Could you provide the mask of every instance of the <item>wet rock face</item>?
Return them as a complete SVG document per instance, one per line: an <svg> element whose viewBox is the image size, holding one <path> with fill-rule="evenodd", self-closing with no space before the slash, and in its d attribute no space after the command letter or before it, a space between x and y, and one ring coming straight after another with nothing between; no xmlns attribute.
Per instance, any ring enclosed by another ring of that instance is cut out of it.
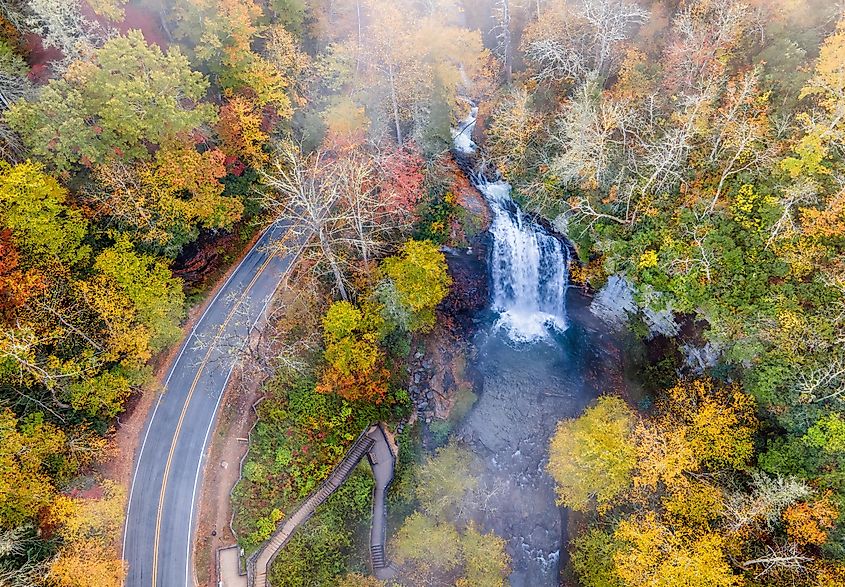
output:
<svg viewBox="0 0 845 587"><path fill-rule="evenodd" d="M489 496L486 508L477 514L483 528L494 531L507 540L514 567L509 581L515 587L549 587L558 585L560 551L564 549L560 513L555 501L554 482L545 470L549 441L560 419L575 417L602 391L609 391L622 372L615 340L607 332L607 328L590 314L583 299L571 304L575 293L570 291L570 329L556 340L517 347L493 334L480 334L476 342L478 349L475 367L481 378L479 400L458 429L457 434L471 445L484 464L483 483Z"/></svg>
<svg viewBox="0 0 845 587"><path fill-rule="evenodd" d="M590 308L591 312L610 325L619 327L627 323L629 316L637 313L637 305L634 298L634 286L623 276L618 274L610 276L606 284L595 296Z"/></svg>
<svg viewBox="0 0 845 587"><path fill-rule="evenodd" d="M475 322L478 312L486 306L489 298L486 265L486 252L485 243L482 239L478 239L470 250L460 249L447 251L446 260L453 283L447 296L438 308L440 316L452 326L462 330L465 336L474 330Z"/></svg>

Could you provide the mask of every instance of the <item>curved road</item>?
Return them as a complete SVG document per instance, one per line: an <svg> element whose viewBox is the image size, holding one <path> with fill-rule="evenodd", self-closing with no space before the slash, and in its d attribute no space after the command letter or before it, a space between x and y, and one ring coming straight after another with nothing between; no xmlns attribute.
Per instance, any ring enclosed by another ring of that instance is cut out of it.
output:
<svg viewBox="0 0 845 587"><path fill-rule="evenodd" d="M296 253L279 256L270 251L270 245L283 237L288 227L277 222L267 230L232 273L209 304L183 345L167 376L164 388L148 420L140 450L137 455L127 510L122 556L129 564L126 587L192 587L195 583L191 557L195 522L194 516L209 434L213 427L219 402L237 360L237 349L257 322Z"/></svg>

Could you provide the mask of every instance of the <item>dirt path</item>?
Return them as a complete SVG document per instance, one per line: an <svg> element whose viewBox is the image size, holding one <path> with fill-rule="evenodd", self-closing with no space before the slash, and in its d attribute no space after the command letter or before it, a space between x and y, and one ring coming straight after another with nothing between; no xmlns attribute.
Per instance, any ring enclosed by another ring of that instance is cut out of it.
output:
<svg viewBox="0 0 845 587"><path fill-rule="evenodd" d="M244 385L244 378L240 375L229 385L224 396L203 476L204 480L200 499L196 538L194 549L194 563L198 585L211 587L217 584L216 553L219 548L235 545L236 539L231 530L230 523L232 516L230 493L240 477L240 463L248 449L247 437L255 421L255 413L252 407L261 396L260 385Z"/></svg>

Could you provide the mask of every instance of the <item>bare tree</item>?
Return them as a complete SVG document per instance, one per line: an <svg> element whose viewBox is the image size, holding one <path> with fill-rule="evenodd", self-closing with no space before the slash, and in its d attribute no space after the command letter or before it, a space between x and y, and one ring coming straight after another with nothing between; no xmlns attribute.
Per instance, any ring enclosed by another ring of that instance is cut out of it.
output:
<svg viewBox="0 0 845 587"><path fill-rule="evenodd" d="M818 186L813 180L803 179L795 183L790 184L782 188L780 200L781 214L779 218L770 229L770 234L766 244L766 248L770 247L783 235L796 234L799 229L796 219L796 214L798 206L816 202L818 197Z"/></svg>
<svg viewBox="0 0 845 587"><path fill-rule="evenodd" d="M752 488L750 492L742 491L729 495L725 505L725 516L728 528L732 531L738 531L743 528L755 527L763 523L769 530L776 524L782 512L790 505L813 494L812 490L802 481L792 478L770 477L764 473L756 472L753 476Z"/></svg>
<svg viewBox="0 0 845 587"><path fill-rule="evenodd" d="M373 160L368 154L354 152L338 158L334 163L336 170L335 176L338 183L341 196L341 203L347 211L350 224L350 234L346 241L356 251L367 269L374 256L383 252L390 235L399 227L393 224L395 216L392 212L392 194L379 192L376 187L376 172Z"/></svg>
<svg viewBox="0 0 845 587"><path fill-rule="evenodd" d="M510 0L497 0L494 9L494 17L497 23L495 28L490 32L494 32L498 41L496 51L502 60L506 84L510 85L512 80L512 55L511 12L511 7Z"/></svg>
<svg viewBox="0 0 845 587"><path fill-rule="evenodd" d="M567 106L551 139L561 147L561 153L552 160L552 169L564 185L585 184L595 187L606 187L619 171L622 144L625 128L632 114L625 104L603 96L596 81L590 81L581 86Z"/></svg>
<svg viewBox="0 0 845 587"><path fill-rule="evenodd" d="M783 544L767 545L765 554L756 558L741 563L741 566L747 569L754 568L761 568L754 577L759 579L771 573L779 571L787 571L797 575L806 572L807 563L813 562L813 558L807 556L801 553L797 545L791 542Z"/></svg>
<svg viewBox="0 0 845 587"><path fill-rule="evenodd" d="M710 164L720 169L718 185L708 211L713 211L722 193L726 180L731 177L747 171L758 171L773 162L778 144L771 138L771 129L764 106L760 106L758 87L760 69L755 69L743 75L728 87L723 106L717 113L714 132L708 135L712 147L708 159Z"/></svg>
<svg viewBox="0 0 845 587"><path fill-rule="evenodd" d="M604 76L608 75L610 68L616 57L616 51L620 43L628 39L633 25L640 24L648 20L649 12L643 9L635 3L622 0L582 0L583 12L584 17L592 29L593 38L594 64L594 69Z"/></svg>
<svg viewBox="0 0 845 587"><path fill-rule="evenodd" d="M290 222L289 238L279 246L286 246L289 239L304 247L304 253L315 253L320 261L324 261L329 267L339 294L345 300L349 300L345 279L344 267L346 260L343 248L350 218L348 212L340 206L341 198L340 186L332 175L331 167L325 164L327 156L322 150L308 156L303 156L298 148L290 147L283 150L282 158L274 162L269 171L262 171L263 183L269 188L263 193L265 205L275 213L276 217Z"/></svg>
<svg viewBox="0 0 845 587"><path fill-rule="evenodd" d="M82 12L80 0L28 0L28 7L24 13L27 27L41 37L45 45L59 49L64 57L62 61L57 63L60 69L64 69L73 61L88 55L114 33L86 17Z"/></svg>
<svg viewBox="0 0 845 587"><path fill-rule="evenodd" d="M696 0L685 4L671 26L674 34L667 52L667 67L670 71L669 76L679 91L698 93L700 86L722 77L724 73L724 56L730 52L737 42L752 24L751 13L748 4L735 0Z"/></svg>
<svg viewBox="0 0 845 587"><path fill-rule="evenodd" d="M393 209L395 194L379 192L374 160L370 154L362 150L330 154L322 150L306 156L293 147L285 149L281 159L276 161L269 172L263 172L263 180L268 189L264 193L265 204L281 219L291 224L289 240L304 248L304 260L312 259L315 270L327 265L341 298L350 299L347 277L356 261L362 261L366 270L373 259L383 252L390 234L403 228Z"/></svg>
<svg viewBox="0 0 845 587"><path fill-rule="evenodd" d="M801 403L818 403L845 396L845 357L841 354L836 354L829 357L824 363L806 371L800 374L794 388Z"/></svg>
<svg viewBox="0 0 845 587"><path fill-rule="evenodd" d="M649 13L634 3L623 0L582 0L578 2L561 2L529 28L524 49L526 57L535 66L535 77L538 81L575 82L583 81L589 72L595 72L604 79L611 73L619 58L622 43L629 38L633 28L647 19Z"/></svg>

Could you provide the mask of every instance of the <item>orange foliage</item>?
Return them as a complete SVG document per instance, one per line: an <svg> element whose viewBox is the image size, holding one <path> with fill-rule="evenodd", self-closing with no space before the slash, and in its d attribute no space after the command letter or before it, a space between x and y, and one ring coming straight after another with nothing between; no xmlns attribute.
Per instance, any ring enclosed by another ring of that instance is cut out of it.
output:
<svg viewBox="0 0 845 587"><path fill-rule="evenodd" d="M329 367L324 371L316 388L316 392L325 394L334 393L349 401L366 401L379 404L384 400L388 390L389 373L387 369L378 366L369 371L362 371L345 374L335 367Z"/></svg>
<svg viewBox="0 0 845 587"><path fill-rule="evenodd" d="M414 144L410 144L400 147L384 156L379 162L380 192L384 194L383 201L390 204L391 212L401 219L414 219L414 213L424 194L424 170L425 162Z"/></svg>
<svg viewBox="0 0 845 587"><path fill-rule="evenodd" d="M845 191L841 191L835 196L822 209L810 208L804 208L800 210L802 228L805 234L812 238L841 238L845 233Z"/></svg>
<svg viewBox="0 0 845 587"><path fill-rule="evenodd" d="M11 231L6 229L0 232L0 319L7 319L12 311L24 305L28 299L44 288L43 278L34 271L25 271L19 268L20 254L13 241Z"/></svg>
<svg viewBox="0 0 845 587"><path fill-rule="evenodd" d="M832 502L830 491L820 499L814 502L799 502L788 507L783 514L787 533L793 540L800 544L820 546L827 541L828 531L833 528L839 514L837 506Z"/></svg>
<svg viewBox="0 0 845 587"><path fill-rule="evenodd" d="M261 129L262 117L257 105L244 96L233 96L225 105L220 108L219 119L216 129L221 142L221 148L227 154L238 158L253 167L259 167L268 160L268 155L263 149L263 145L267 143L269 136Z"/></svg>

